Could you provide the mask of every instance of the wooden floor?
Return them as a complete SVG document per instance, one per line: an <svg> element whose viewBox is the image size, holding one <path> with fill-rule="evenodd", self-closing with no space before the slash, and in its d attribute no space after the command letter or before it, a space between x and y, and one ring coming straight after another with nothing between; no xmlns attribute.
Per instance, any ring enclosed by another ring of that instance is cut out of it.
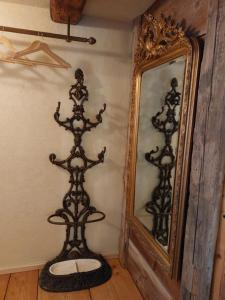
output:
<svg viewBox="0 0 225 300"><path fill-rule="evenodd" d="M103 285L87 290L75 292L63 293L51 293L43 291L38 285L38 270L18 273L14 273L5 275L0 275L0 300L73 300L71 299L78 300L143 300L131 277L127 270L123 269L120 265L118 259L110 259L109 262L111 266L113 271L113 275L111 279Z"/></svg>

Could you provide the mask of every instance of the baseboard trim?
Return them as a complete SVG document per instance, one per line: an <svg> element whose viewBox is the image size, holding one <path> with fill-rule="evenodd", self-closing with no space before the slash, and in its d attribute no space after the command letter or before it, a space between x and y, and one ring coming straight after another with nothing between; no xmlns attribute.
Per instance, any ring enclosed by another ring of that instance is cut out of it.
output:
<svg viewBox="0 0 225 300"><path fill-rule="evenodd" d="M1 270L0 268L0 275L8 274L13 273L23 272L27 271L31 271L39 269L42 269L45 264L46 263L41 263L43 264L38 264L30 266L26 266L14 268L5 269ZM118 254L113 254L111 255L102 255L107 259L105 260L118 259Z"/></svg>
<svg viewBox="0 0 225 300"><path fill-rule="evenodd" d="M45 265L43 264L38 264L36 265L28 266L13 268L6 269L0 270L0 275L12 273L22 272L35 270L40 269Z"/></svg>

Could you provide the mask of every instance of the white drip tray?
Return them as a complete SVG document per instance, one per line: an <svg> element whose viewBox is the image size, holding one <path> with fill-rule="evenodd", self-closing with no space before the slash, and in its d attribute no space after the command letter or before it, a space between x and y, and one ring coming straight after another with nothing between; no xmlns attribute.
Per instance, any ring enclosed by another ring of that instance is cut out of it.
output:
<svg viewBox="0 0 225 300"><path fill-rule="evenodd" d="M68 260L59 262L54 264L50 266L49 271L51 274L56 275L67 275L80 272L86 272L98 269L101 265L100 261L99 261L95 259L75 259L71 260Z"/></svg>

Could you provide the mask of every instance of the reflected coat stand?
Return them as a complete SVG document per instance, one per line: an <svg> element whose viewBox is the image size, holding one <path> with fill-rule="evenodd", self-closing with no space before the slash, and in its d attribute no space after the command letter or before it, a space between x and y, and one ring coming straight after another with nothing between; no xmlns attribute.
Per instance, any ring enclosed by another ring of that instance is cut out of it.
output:
<svg viewBox="0 0 225 300"><path fill-rule="evenodd" d="M62 250L57 257L47 263L44 267L40 275L39 282L40 287L47 291L60 292L74 291L78 290L87 289L101 284L110 279L112 272L110 267L104 258L100 255L93 252L88 248L85 236L85 228L86 224L96 222L104 219L106 215L90 205L90 197L84 188L85 176L86 171L96 165L104 162L105 147L98 155L98 159L94 161L88 158L82 145L82 138L84 133L96 127L102 122L102 115L106 108L105 104L96 116L96 121L93 122L84 116L84 102L88 100L88 91L84 83L84 76L81 69L77 69L75 73L75 78L77 81L71 88L69 92L69 97L73 102L73 116L62 121L60 119L60 101L54 115L55 121L73 134L74 138L74 145L71 150L69 156L63 160L57 160L55 154L51 154L49 158L51 162L69 172L70 177L69 181L70 187L63 199L63 207L56 210L56 212L48 218L48 221L53 224L66 226L66 238Z"/></svg>
<svg viewBox="0 0 225 300"><path fill-rule="evenodd" d="M148 213L152 214L153 218L153 226L151 233L158 242L164 246L168 246L169 240L169 223L171 222L172 194L173 184L171 181L172 175L172 171L176 163L176 155L175 150L172 145L172 136L178 129L179 125L176 119L176 107L180 105L181 95L176 89L178 85L178 80L174 77L171 81L171 89L166 96L161 111L151 118L152 124L159 132L164 133L165 145L160 149L157 145L156 150L152 150L145 154L145 159L159 169L159 182L152 192L151 200L147 202L145 208Z"/></svg>

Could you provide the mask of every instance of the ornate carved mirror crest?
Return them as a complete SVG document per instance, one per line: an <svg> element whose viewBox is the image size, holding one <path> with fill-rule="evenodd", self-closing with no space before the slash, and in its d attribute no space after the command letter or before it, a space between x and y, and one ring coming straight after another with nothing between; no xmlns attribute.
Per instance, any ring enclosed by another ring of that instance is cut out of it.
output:
<svg viewBox="0 0 225 300"><path fill-rule="evenodd" d="M133 90L130 114L129 145L127 169L127 179L126 183L128 219L130 230L130 237L139 236L148 247L148 254L153 265L157 264L162 271L167 273L173 278L178 278L181 265L181 256L185 218L185 208L188 190L189 165L190 157L192 132L199 59L199 48L196 38L187 38L181 27L168 18L156 19L147 12L143 16L139 27L137 45L134 61Z"/></svg>
<svg viewBox="0 0 225 300"><path fill-rule="evenodd" d="M168 18L155 19L150 13L144 14L141 26L139 26L138 38L137 47L135 55L135 64L141 64L146 61L152 60L156 58L164 55L172 51L177 48L184 47L191 48L190 42L186 36L180 25L175 23L172 19Z"/></svg>

